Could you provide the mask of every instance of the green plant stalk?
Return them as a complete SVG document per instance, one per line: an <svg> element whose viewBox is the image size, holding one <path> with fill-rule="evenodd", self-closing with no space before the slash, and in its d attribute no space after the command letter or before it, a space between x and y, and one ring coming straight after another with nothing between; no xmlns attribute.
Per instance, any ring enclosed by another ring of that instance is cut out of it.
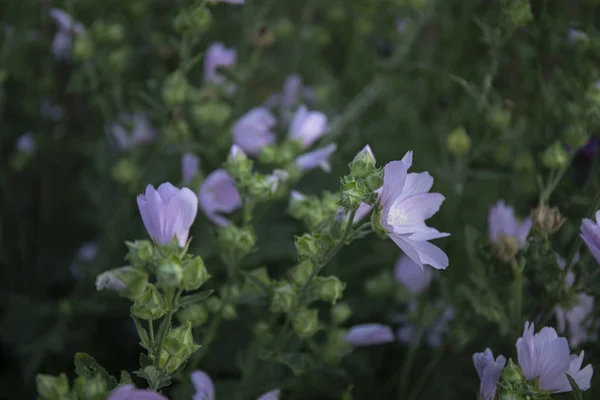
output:
<svg viewBox="0 0 600 400"><path fill-rule="evenodd" d="M418 333L413 337L410 343L408 351L405 357L401 368L400 383L398 387L398 398L404 398L408 388L408 383L414 360L415 356L420 344L423 333L421 328Z"/></svg>
<svg viewBox="0 0 600 400"><path fill-rule="evenodd" d="M522 274L523 270L522 265L518 264L516 260L513 260L511 264L513 270L514 278L514 291L513 295L514 297L513 320L513 324L515 325L517 332L521 329L522 300Z"/></svg>
<svg viewBox="0 0 600 400"><path fill-rule="evenodd" d="M418 396L421 392L425 384L443 357L444 353L444 348L442 344L436 351L435 355L427 365L421 374L419 378L415 384L413 390L408 394L407 400L416 400Z"/></svg>

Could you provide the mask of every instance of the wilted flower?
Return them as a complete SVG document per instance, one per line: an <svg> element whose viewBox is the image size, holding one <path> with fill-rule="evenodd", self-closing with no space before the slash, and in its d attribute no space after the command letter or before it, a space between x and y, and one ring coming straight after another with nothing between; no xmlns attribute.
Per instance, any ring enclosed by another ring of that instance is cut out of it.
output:
<svg viewBox="0 0 600 400"><path fill-rule="evenodd" d="M417 173L406 173L412 164L412 152L408 151L401 161L394 161L387 164L384 171L384 181L380 198L380 205L381 209L380 220L381 226L387 231L390 238L421 268L426 264L438 269L445 269L449 263L447 255L440 249L427 241L434 239L449 236L449 234L440 232L426 225L425 220L436 214L445 197L438 193L428 193L433 184L433 179L427 172Z"/></svg>
<svg viewBox="0 0 600 400"><path fill-rule="evenodd" d="M125 151L130 150L135 147L145 145L153 142L155 138L155 132L150 123L146 115L141 113L137 113L133 114L120 114L118 121L112 123L107 126L106 132L114 137L115 140L119 149Z"/></svg>
<svg viewBox="0 0 600 400"><path fill-rule="evenodd" d="M134 385L129 384L119 386L110 394L107 400L168 400L168 398L154 391L147 389L136 389Z"/></svg>
<svg viewBox="0 0 600 400"><path fill-rule="evenodd" d="M397 260L395 268L394 275L397 281L401 282L410 292L416 295L420 293L430 285L433 275L430 269L424 269L420 267L406 255L403 255Z"/></svg>
<svg viewBox="0 0 600 400"><path fill-rule="evenodd" d="M327 117L323 113L315 111L308 111L308 109L305 105L301 105L296 112L289 128L289 134L291 139L300 141L303 147L304 148L308 148L326 132L327 126Z"/></svg>
<svg viewBox="0 0 600 400"><path fill-rule="evenodd" d="M208 218L216 224L220 226L227 226L230 222L218 213L229 213L239 208L242 204L240 196L236 188L233 180L224 169L218 169L209 174L201 185L198 195L200 206Z"/></svg>
<svg viewBox="0 0 600 400"><path fill-rule="evenodd" d="M163 245L169 243L176 237L180 247L183 247L187 241L190 228L196 216L198 207L198 198L190 189L186 188L178 189L169 182L161 184L156 191L152 185L148 185L144 195L137 196L137 202L144 225L148 233L158 244Z"/></svg>
<svg viewBox="0 0 600 400"><path fill-rule="evenodd" d="M36 149L36 143L33 134L28 132L19 137L16 144L16 149L20 152L32 154Z"/></svg>
<svg viewBox="0 0 600 400"><path fill-rule="evenodd" d="M488 348L482 353L475 353L473 356L474 365L481 382L480 385L480 395L483 400L493 400L496 394L497 384L503 369L506 363L506 358L500 354L495 360L491 350Z"/></svg>
<svg viewBox="0 0 600 400"><path fill-rule="evenodd" d="M54 9L50 10L50 16L54 19L58 26L58 30L53 40L52 46L54 55L58 58L68 58L73 44L73 37L76 33L78 35L84 33L84 28L82 24L73 20L71 16L61 9Z"/></svg>
<svg viewBox="0 0 600 400"><path fill-rule="evenodd" d="M590 388L590 383L593 372L593 368L590 364L581 370L584 354L583 350L579 356L571 355L569 345L566 339L558 336L554 328L545 327L538 333L534 335L534 324L526 322L523 336L517 340L516 345L518 356L518 360L524 376L528 381L539 377L539 388L556 393L572 391L566 375L570 375L575 381L581 390L586 390Z"/></svg>
<svg viewBox="0 0 600 400"><path fill-rule="evenodd" d="M345 340L351 345L356 347L361 346L366 346L389 343L394 341L394 335L392 329L388 326L375 323L370 324L366 324L353 326L349 331L345 337Z"/></svg>
<svg viewBox="0 0 600 400"><path fill-rule="evenodd" d="M319 149L309 152L297 157L296 162L296 167L302 171L306 171L311 170L319 166L323 171L328 172L332 169L328 161L328 160L332 153L337 149L337 145L334 143Z"/></svg>
<svg viewBox="0 0 600 400"><path fill-rule="evenodd" d="M249 111L237 121L233 127L233 139L234 143L241 147L247 154L256 155L265 147L274 143L276 139L275 135L271 130L276 124L276 119L268 109L260 107L254 108Z"/></svg>
<svg viewBox="0 0 600 400"><path fill-rule="evenodd" d="M195 370L191 375L192 383L196 392L193 396L193 400L215 400L215 389L214 384L212 380L205 372L199 370ZM257 400L278 400L280 395L280 389L275 389L260 396Z"/></svg>
<svg viewBox="0 0 600 400"><path fill-rule="evenodd" d="M237 59L237 53L235 49L228 49L220 42L215 42L206 50L204 65L204 78L205 82L213 82L219 84L224 82L225 78L217 72L217 68L222 67L228 67L234 65Z"/></svg>
<svg viewBox="0 0 600 400"><path fill-rule="evenodd" d="M200 158L193 154L188 152L183 155L181 160L182 174L182 178L184 183L188 184L197 176L199 172L200 162Z"/></svg>
<svg viewBox="0 0 600 400"><path fill-rule="evenodd" d="M597 211L595 215L595 223L593 220L585 218L582 222L581 227L581 237L584 241L594 257L599 264L600 262L600 211Z"/></svg>

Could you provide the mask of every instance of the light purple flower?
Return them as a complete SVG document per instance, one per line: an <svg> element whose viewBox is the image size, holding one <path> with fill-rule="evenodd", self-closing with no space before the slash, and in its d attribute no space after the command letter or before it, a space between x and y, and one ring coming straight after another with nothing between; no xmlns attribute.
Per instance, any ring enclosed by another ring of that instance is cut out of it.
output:
<svg viewBox="0 0 600 400"><path fill-rule="evenodd" d="M505 366L506 360L505 356L499 355L495 360L491 350L488 348L482 353L475 353L473 356L474 365L481 382L480 385L480 395L483 400L493 400L495 397L498 381L501 375L502 370Z"/></svg>
<svg viewBox="0 0 600 400"><path fill-rule="evenodd" d="M394 274L397 281L401 282L410 292L416 295L420 293L429 286L433 277L432 271L429 269L423 269L420 267L406 255L402 255L396 262Z"/></svg>
<svg viewBox="0 0 600 400"><path fill-rule="evenodd" d="M205 372L199 370L195 370L191 375L191 380L196 392L193 396L193 400L215 400L215 389L214 384L212 380Z"/></svg>
<svg viewBox="0 0 600 400"><path fill-rule="evenodd" d="M49 12L50 17L54 19L58 26L58 30L56 33L52 44L53 52L57 58L61 58L65 59L69 57L73 43L73 36L81 34L84 32L84 28L82 24L73 20L71 16L64 11L59 9L53 9Z"/></svg>
<svg viewBox="0 0 600 400"><path fill-rule="evenodd" d="M237 121L233 127L233 141L248 154L253 155L257 155L265 147L274 143L276 139L275 135L271 130L276 124L276 119L268 109L262 107L258 107L250 110Z"/></svg>
<svg viewBox="0 0 600 400"><path fill-rule="evenodd" d="M183 183L188 184L198 175L200 166L200 157L188 152L183 155L181 160L182 174Z"/></svg>
<svg viewBox="0 0 600 400"><path fill-rule="evenodd" d="M119 117L118 121L113 122L107 126L106 132L114 137L118 148L123 151L127 151L137 146L142 146L153 142L156 134L149 121L146 115L141 113L130 114L122 113Z"/></svg>
<svg viewBox="0 0 600 400"><path fill-rule="evenodd" d="M355 223L359 222L371 212L373 208L374 207L370 205L363 202L362 202L356 211L353 223Z"/></svg>
<svg viewBox="0 0 600 400"><path fill-rule="evenodd" d="M579 41L586 41L588 40L588 36L584 33L578 30L571 28L569 28L568 33L568 40L570 44L574 44Z"/></svg>
<svg viewBox="0 0 600 400"><path fill-rule="evenodd" d="M327 117L323 113L315 111L308 111L308 107L301 105L297 110L289 128L289 134L291 139L300 141L304 149L311 147L310 146L315 142L326 132L327 126Z"/></svg>
<svg viewBox="0 0 600 400"><path fill-rule="evenodd" d="M147 389L136 389L134 385L129 384L119 386L110 394L107 400L168 400L168 398L154 391Z"/></svg>
<svg viewBox="0 0 600 400"><path fill-rule="evenodd" d="M302 80L300 76L296 74L292 74L286 78L284 83L282 92L281 97L281 108L288 108L294 105L298 100L303 89L303 85Z"/></svg>
<svg viewBox="0 0 600 400"><path fill-rule="evenodd" d="M330 172L331 167L328 161L330 156L337 149L337 145L334 143L324 147L304 154L297 157L296 162L296 167L302 171L307 171L319 167L326 172Z"/></svg>
<svg viewBox="0 0 600 400"><path fill-rule="evenodd" d="M16 144L16 147L19 152L28 153L30 154L36 151L36 143L33 134L28 132L19 137Z"/></svg>
<svg viewBox="0 0 600 400"><path fill-rule="evenodd" d="M597 211L595 215L596 222L592 220L587 218L583 219L581 227L581 237L587 246L598 263L600 264L600 211Z"/></svg>
<svg viewBox="0 0 600 400"><path fill-rule="evenodd" d="M557 321L557 328L559 332L563 332L568 324L569 338L570 345L575 348L580 344L588 340L589 337L588 330L591 326L591 321L587 320L593 311L594 305L594 297L581 293L578 296L578 303L566 311L560 306L555 308L555 314Z"/></svg>
<svg viewBox="0 0 600 400"><path fill-rule="evenodd" d="M179 189L167 182L162 184L155 190L151 184L146 187L145 194L137 196L137 202L144 225L148 233L158 244L163 245L169 243L176 237L180 247L182 247L186 244L188 237L190 228L196 217L198 206L198 198L190 189L186 188Z"/></svg>
<svg viewBox="0 0 600 400"><path fill-rule="evenodd" d="M428 193L433 184L433 179L427 172L417 173L407 173L412 163L412 151L408 151L401 161L394 161L387 164L384 171L384 181L380 197L381 214L380 223L388 232L390 237L410 259L422 268L426 263L437 269L445 269L449 263L447 255L440 249L427 241L434 239L449 236L449 233L443 233L426 225L425 221L435 214L444 200L444 196L438 193Z"/></svg>
<svg viewBox="0 0 600 400"><path fill-rule="evenodd" d="M218 73L217 68L222 67L229 67L235 64L237 59L237 53L235 49L226 48L222 42L214 42L206 51L204 63L204 78L205 82L213 82L219 84L223 83L226 79Z"/></svg>
<svg viewBox="0 0 600 400"><path fill-rule="evenodd" d="M220 226L227 226L230 221L218 213L229 213L241 207L242 203L240 196L236 188L233 180L224 169L218 169L209 174L201 185L199 192L199 200L200 206L208 218L216 224Z"/></svg>
<svg viewBox="0 0 600 400"><path fill-rule="evenodd" d="M527 218L520 224L516 217L514 209L511 207L506 205L504 201L502 199L491 208L488 217L489 233L491 241L495 243L504 236L513 237L517 239L522 247L526 244L526 240L532 226L532 222L531 218Z"/></svg>
<svg viewBox="0 0 600 400"><path fill-rule="evenodd" d="M375 323L370 324L366 324L353 326L349 331L345 337L345 340L351 345L356 347L361 346L366 346L389 343L394 341L394 335L392 329L388 326Z"/></svg>
<svg viewBox="0 0 600 400"><path fill-rule="evenodd" d="M569 374L575 381L581 390L586 390L590 388L590 383L593 372L593 368L590 364L581 370L584 352L582 351L579 356L571 355L569 345L566 339L558 336L554 328L545 327L538 333L534 335L534 324L526 322L523 336L517 340L516 345L518 356L518 360L524 376L528 381L539 377L539 389L550 391L554 393L568 392L572 390L566 375Z"/></svg>

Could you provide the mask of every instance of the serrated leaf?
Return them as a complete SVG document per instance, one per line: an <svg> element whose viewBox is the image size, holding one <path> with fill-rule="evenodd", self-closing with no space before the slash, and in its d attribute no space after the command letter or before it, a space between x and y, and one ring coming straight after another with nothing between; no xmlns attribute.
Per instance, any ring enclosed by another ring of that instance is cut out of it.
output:
<svg viewBox="0 0 600 400"><path fill-rule="evenodd" d="M300 375L313 365L314 361L312 359L308 354L304 353L282 353L277 361L287 366L292 372L296 376Z"/></svg>
<svg viewBox="0 0 600 400"><path fill-rule="evenodd" d="M146 380L151 387L155 387L157 390L163 387L169 386L171 382L171 377L164 371L159 369L154 366L148 366L140 370L134 372L137 376Z"/></svg>
<svg viewBox="0 0 600 400"><path fill-rule="evenodd" d="M573 398L577 400L582 400L582 392L576 382L571 376L567 374L567 378L572 389L573 397Z"/></svg>
<svg viewBox="0 0 600 400"><path fill-rule="evenodd" d="M207 290L187 296L181 298L180 303L180 307L182 308L191 305L199 303L205 300L209 297L211 296L214 291L214 290L210 289L212 290Z"/></svg>
<svg viewBox="0 0 600 400"><path fill-rule="evenodd" d="M110 389L111 389L117 386L117 380L112 376L101 366L97 362L94 358L89 355L85 353L76 353L74 360L75 370L76 374L80 377L84 377L90 379L94 378L99 375L100 375Z"/></svg>
<svg viewBox="0 0 600 400"><path fill-rule="evenodd" d="M133 384L133 381L130 375L127 371L121 371L121 374L119 384Z"/></svg>

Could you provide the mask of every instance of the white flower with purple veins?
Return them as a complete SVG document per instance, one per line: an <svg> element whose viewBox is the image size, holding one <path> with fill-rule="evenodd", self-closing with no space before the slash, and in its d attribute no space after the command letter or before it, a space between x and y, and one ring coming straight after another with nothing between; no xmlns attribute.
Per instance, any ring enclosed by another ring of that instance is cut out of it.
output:
<svg viewBox="0 0 600 400"><path fill-rule="evenodd" d="M196 370L191 374L191 378L195 393L192 398L194 400L215 400L215 387L213 381L204 371ZM280 396L280 389L275 389L260 396L257 400L279 400Z"/></svg>
<svg viewBox="0 0 600 400"><path fill-rule="evenodd" d="M316 111L309 111L305 105L301 105L296 112L289 128L289 135L291 139L299 141L304 149L308 148L318 140L322 135L326 133L327 127L327 117L323 113Z"/></svg>
<svg viewBox="0 0 600 400"><path fill-rule="evenodd" d="M66 59L70 57L71 50L73 43L73 39L74 35L79 35L84 32L84 28L82 24L76 21L68 14L64 11L57 8L50 10L50 16L54 19L58 26L58 30L54 38L52 45L54 55L58 58Z"/></svg>
<svg viewBox="0 0 600 400"><path fill-rule="evenodd" d="M237 53L235 49L226 48L222 42L215 42L207 49L204 62L204 81L219 84L226 82L224 77L218 73L218 68L225 67L229 67L235 64L237 60Z"/></svg>
<svg viewBox="0 0 600 400"><path fill-rule="evenodd" d="M167 182L162 184L156 190L152 185L148 185L146 189L145 194L137 196L137 202L144 225L150 237L160 245L168 244L176 238L180 247L184 247L187 242L190 228L194 221L198 210L198 198L190 189L186 188L179 189Z"/></svg>
<svg viewBox="0 0 600 400"><path fill-rule="evenodd" d="M111 123L107 128L107 133L112 135L116 142L119 149L123 151L127 151L133 149L134 147L146 145L152 143L155 139L156 134L149 121L146 115L141 113L137 113L133 114L121 114L118 121Z"/></svg>
<svg viewBox="0 0 600 400"><path fill-rule="evenodd" d="M376 323L369 324L366 324L353 326L345 336L345 340L351 345L355 347L375 345L389 343L394 341L394 334L391 328L388 326Z"/></svg>
<svg viewBox="0 0 600 400"><path fill-rule="evenodd" d="M331 167L329 163L329 158L337 148L337 144L333 143L332 144L316 150L303 154L296 158L295 164L298 169L302 171L308 171L313 169L319 167L326 172L331 172Z"/></svg>
<svg viewBox="0 0 600 400"><path fill-rule="evenodd" d="M237 121L233 127L233 141L246 153L250 155L258 155L263 148L274 143L276 139L275 135L272 131L277 122L275 117L267 108L259 107L250 110Z"/></svg>
<svg viewBox="0 0 600 400"><path fill-rule="evenodd" d="M482 400L493 400L496 394L497 384L506 362L506 358L500 354L495 360L491 350L488 348L482 353L475 353L473 356L473 362L480 380L480 388L479 392Z"/></svg>
<svg viewBox="0 0 600 400"><path fill-rule="evenodd" d="M530 217L520 223L516 218L514 209L511 207L506 205L504 201L502 199L491 208L488 217L489 233L491 241L495 243L506 238L511 238L511 240L517 240L520 247L524 246L532 226L532 221Z"/></svg>
<svg viewBox="0 0 600 400"><path fill-rule="evenodd" d="M433 278L433 275L431 269L423 269L420 267L406 255L402 255L396 263L394 273L395 279L406 287L411 293L415 295L419 294L429 286Z"/></svg>
<svg viewBox="0 0 600 400"><path fill-rule="evenodd" d="M230 223L228 219L219 214L222 213L230 213L241 207L242 203L240 196L236 188L233 180L224 169L218 169L209 174L201 185L198 196L200 206L205 214L211 221L220 226L226 226Z"/></svg>
<svg viewBox="0 0 600 400"><path fill-rule="evenodd" d="M16 144L16 149L20 152L31 154L35 152L36 148L36 143L33 135L31 132L27 132L19 137Z"/></svg>
<svg viewBox="0 0 600 400"><path fill-rule="evenodd" d="M581 370L584 354L583 350L579 356L570 354L569 344L564 337L559 337L554 329L550 327L545 327L538 333L534 335L534 324L526 322L523 336L517 340L516 345L519 364L524 376L528 380L539 378L539 388L553 393L570 392L572 389L567 378L567 374L571 376L582 391L590 388L590 384L593 373L593 368L590 364Z"/></svg>
<svg viewBox="0 0 600 400"><path fill-rule="evenodd" d="M387 231L389 236L411 260L421 267L428 264L437 269L446 269L449 263L447 255L439 248L428 241L430 240L450 236L426 225L425 221L434 215L439 209L445 197L438 193L428 193L433 184L433 179L428 172L416 173L407 173L412 163L412 151L408 151L401 161L392 161L385 166L384 175L384 180L379 200L381 209L380 220L381 226Z"/></svg>
<svg viewBox="0 0 600 400"><path fill-rule="evenodd" d="M200 158L193 154L188 152L183 155L181 161L182 173L182 177L183 183L188 184L199 174L200 164Z"/></svg>
<svg viewBox="0 0 600 400"><path fill-rule="evenodd" d="M596 261L600 264L600 211L595 212L595 221L587 218L583 219L581 227L581 237L594 257Z"/></svg>

